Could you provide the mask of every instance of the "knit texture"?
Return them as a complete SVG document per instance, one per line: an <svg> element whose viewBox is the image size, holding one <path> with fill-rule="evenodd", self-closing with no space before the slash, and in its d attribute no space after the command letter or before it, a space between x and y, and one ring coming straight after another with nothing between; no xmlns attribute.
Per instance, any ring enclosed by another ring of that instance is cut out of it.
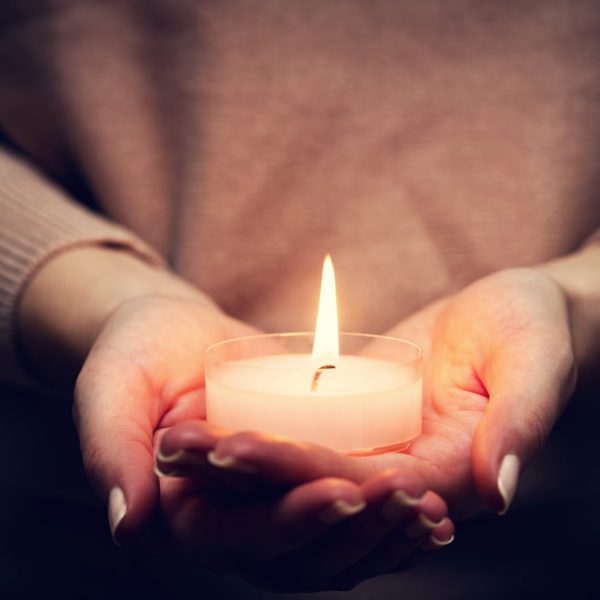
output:
<svg viewBox="0 0 600 600"><path fill-rule="evenodd" d="M61 0L3 0L0 4L0 130L28 161L0 155L0 349L4 373L10 373L18 361L12 343L18 299L32 273L55 253L81 243L115 243L154 261L159 260L143 242L157 249L172 269L203 290L229 313L267 331L307 330L313 327L323 255L331 253L336 267L341 326L345 330L381 333L425 305L501 268L536 265L576 250L600 228L600 4L599 0L510 2L359 0L233 0L226 2L151 0L65 2ZM103 219L82 209L59 188L75 190L83 186ZM39 175L48 172L57 186Z"/></svg>
<svg viewBox="0 0 600 600"><path fill-rule="evenodd" d="M20 298L30 279L43 264L59 253L76 246L94 244L110 245L133 252L145 260L158 265L162 262L158 254L138 238L122 228L80 207L62 191L33 168L14 156L0 149L0 378L15 382L29 381L18 357L15 335L16 313Z"/></svg>

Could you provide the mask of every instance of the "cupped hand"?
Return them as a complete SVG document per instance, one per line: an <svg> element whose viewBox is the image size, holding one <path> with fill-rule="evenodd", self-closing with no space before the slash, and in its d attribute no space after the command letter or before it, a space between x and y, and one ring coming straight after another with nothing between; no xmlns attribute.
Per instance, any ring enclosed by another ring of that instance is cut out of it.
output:
<svg viewBox="0 0 600 600"><path fill-rule="evenodd" d="M514 269L500 272L479 280L456 295L434 305L398 326L392 333L416 339L425 348L424 401L424 432L410 448L406 458L449 503L454 514L467 517L481 508L482 503L501 513L507 511L516 489L519 473L540 450L573 391L576 378L576 365L568 303L562 288L550 276L536 269Z"/></svg>
<svg viewBox="0 0 600 600"><path fill-rule="evenodd" d="M216 468L228 476L222 480L234 485L244 471L252 470L255 479L292 486L327 477L340 477L360 483L389 468L408 468L422 477L427 487L440 494L448 502L452 516L462 518L479 511L484 503L501 513L507 510L516 488L519 472L540 449L574 388L576 369L567 302L559 285L545 273L534 269L515 269L497 273L476 282L457 294L432 305L399 324L389 334L412 340L423 346L425 355L423 422L423 434L403 453L357 458L345 456L323 448L250 432L243 432L220 438L211 453L204 473L214 473ZM197 441L205 437L205 425L194 422ZM191 434L186 441L193 446ZM196 476L203 468L196 466Z"/></svg>
<svg viewBox="0 0 600 600"><path fill-rule="evenodd" d="M423 481L416 473L388 470L359 485L340 478L323 477L295 486L274 486L240 494L229 493L226 488L211 485L205 477L161 477L161 502L168 531L180 548L195 554L202 563L241 576L262 588L282 592L312 591L349 588L366 578L405 568L417 557L452 542L454 527L447 515L446 503L437 495L426 491ZM193 476L193 467L201 457L188 453L188 474ZM170 462L167 454L160 463L166 471ZM169 432L163 441L162 450L167 445Z"/></svg>
<svg viewBox="0 0 600 600"><path fill-rule="evenodd" d="M74 413L79 435L84 465L92 483L102 498L108 502L111 528L116 541L125 542L136 536L150 518L159 501L159 484L154 469L153 438L156 429L174 425L184 419L203 418L203 352L207 346L222 339L255 333L250 327L225 315L204 301L155 295L150 295L125 301L112 311L102 328L83 366L76 383Z"/></svg>

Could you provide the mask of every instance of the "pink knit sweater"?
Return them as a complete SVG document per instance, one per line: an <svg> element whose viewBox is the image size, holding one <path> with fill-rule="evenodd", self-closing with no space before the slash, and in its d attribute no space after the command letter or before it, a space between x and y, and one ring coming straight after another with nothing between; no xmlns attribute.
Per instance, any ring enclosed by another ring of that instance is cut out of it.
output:
<svg viewBox="0 0 600 600"><path fill-rule="evenodd" d="M108 243L129 248L152 261L164 260L235 315L271 331L312 328L322 256L331 251L337 268L342 326L347 330L380 332L421 306L491 271L517 265L532 265L575 250L600 227L600 5L598 1L469 2L370 0L257 0L212 2L153 0L72 2L4 0L0 8L0 129L6 141L0 151L0 369L2 378L16 377L18 362L13 346L15 309L28 278L51 256L77 244Z"/></svg>

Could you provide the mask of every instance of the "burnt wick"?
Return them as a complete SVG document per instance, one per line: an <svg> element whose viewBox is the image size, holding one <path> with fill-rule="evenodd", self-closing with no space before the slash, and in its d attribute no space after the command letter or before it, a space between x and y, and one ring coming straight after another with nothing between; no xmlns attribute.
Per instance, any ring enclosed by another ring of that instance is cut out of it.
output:
<svg viewBox="0 0 600 600"><path fill-rule="evenodd" d="M317 389L319 379L323 371L337 368L333 365L328 364L323 366L316 370L313 376L311 384L311 392L315 392Z"/></svg>

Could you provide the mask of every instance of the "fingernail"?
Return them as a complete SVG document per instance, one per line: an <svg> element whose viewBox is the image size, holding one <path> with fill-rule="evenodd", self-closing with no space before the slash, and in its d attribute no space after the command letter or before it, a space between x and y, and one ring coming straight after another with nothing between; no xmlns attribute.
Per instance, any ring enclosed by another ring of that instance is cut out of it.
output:
<svg viewBox="0 0 600 600"><path fill-rule="evenodd" d="M257 469L253 466L242 461L232 456L228 456L220 457L216 455L215 451L210 451L207 455L207 461L212 465L218 468L231 470L243 473L256 473Z"/></svg>
<svg viewBox="0 0 600 600"><path fill-rule="evenodd" d="M421 502L422 498L416 498L409 495L405 492L401 490L395 490L390 496L383 505L381 509L381 514L386 520L394 521L399 519L405 515L413 508Z"/></svg>
<svg viewBox="0 0 600 600"><path fill-rule="evenodd" d="M345 519L362 511L366 506L366 502L361 502L357 504L352 504L342 499L338 499L331 504L328 508L321 512L318 518L322 522L326 524L333 524Z"/></svg>
<svg viewBox="0 0 600 600"><path fill-rule="evenodd" d="M171 454L164 455L160 448L156 455L156 460L165 463L183 463L187 465L201 465L206 464L206 454L202 452L185 449L181 449Z"/></svg>
<svg viewBox="0 0 600 600"><path fill-rule="evenodd" d="M125 516L127 511L127 507L124 493L120 487L115 487L110 491L108 505L108 515L112 538L116 545L120 545L116 535L117 528Z"/></svg>
<svg viewBox="0 0 600 600"><path fill-rule="evenodd" d="M182 475L182 471L171 466L167 466L166 468L162 466L155 462L154 468L154 472L157 476L174 477Z"/></svg>
<svg viewBox="0 0 600 600"><path fill-rule="evenodd" d="M421 512L417 517L410 521L406 526L404 530L407 537L411 539L415 539L423 536L427 534L442 523L443 519L438 522L434 522Z"/></svg>
<svg viewBox="0 0 600 600"><path fill-rule="evenodd" d="M163 455L160 448L156 454L154 471L159 476L174 476L180 474L181 470L177 469L177 465L190 466L196 466L205 465L207 461L206 456L202 453L189 451L185 449L181 449L169 455Z"/></svg>
<svg viewBox="0 0 600 600"><path fill-rule="evenodd" d="M443 540L436 537L432 534L428 539L423 545L421 549L425 551L430 551L435 550L448 545L452 543L455 538L454 534L451 535L449 539Z"/></svg>
<svg viewBox="0 0 600 600"><path fill-rule="evenodd" d="M507 512L513 499L517 486L520 466L520 462L517 456L513 454L507 454L503 459L500 465L497 484L499 492L503 501L503 507L498 514L503 515Z"/></svg>

